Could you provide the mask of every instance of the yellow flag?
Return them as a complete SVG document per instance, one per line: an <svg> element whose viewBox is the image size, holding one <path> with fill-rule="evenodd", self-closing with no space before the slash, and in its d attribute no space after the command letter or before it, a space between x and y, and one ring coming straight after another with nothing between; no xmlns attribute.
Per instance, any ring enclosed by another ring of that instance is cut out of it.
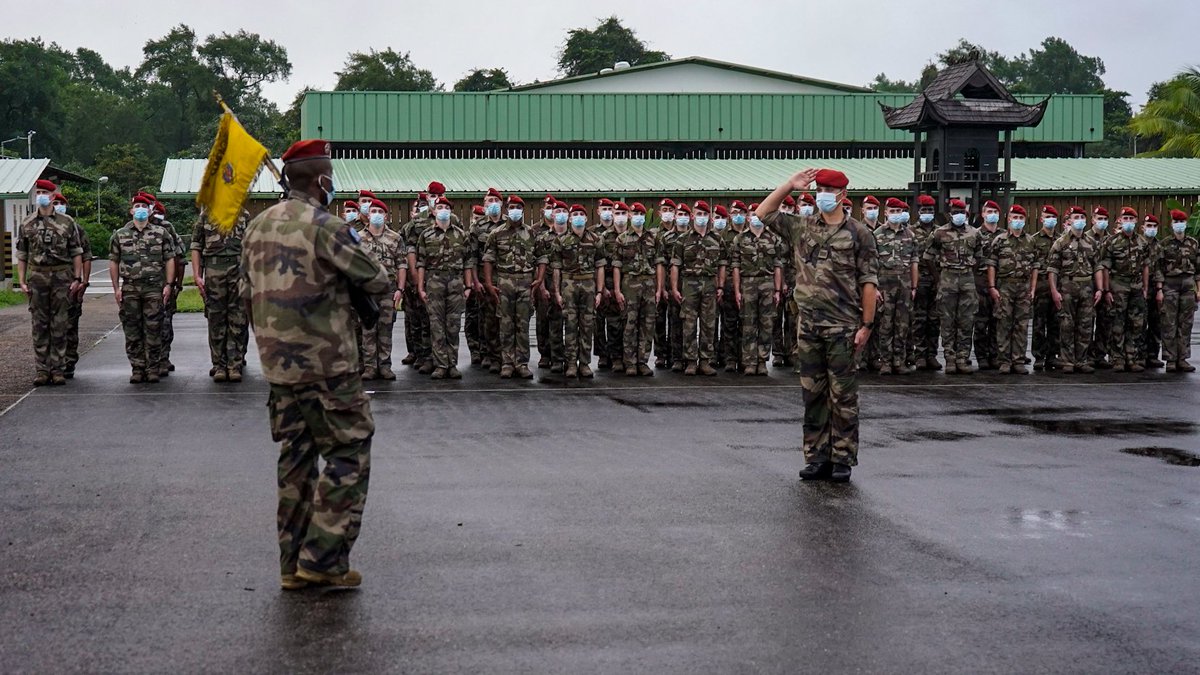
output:
<svg viewBox="0 0 1200 675"><path fill-rule="evenodd" d="M268 150L243 128L232 113L226 112L221 118L217 136L207 162L196 201L197 205L206 212L208 220L224 233L231 232L242 213L250 188L263 167L268 155Z"/></svg>

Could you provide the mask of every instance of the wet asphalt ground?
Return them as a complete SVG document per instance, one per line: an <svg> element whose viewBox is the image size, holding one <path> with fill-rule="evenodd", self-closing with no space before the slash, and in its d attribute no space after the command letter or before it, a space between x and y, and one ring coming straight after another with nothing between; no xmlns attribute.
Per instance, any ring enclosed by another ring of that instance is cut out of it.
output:
<svg viewBox="0 0 1200 675"><path fill-rule="evenodd" d="M870 378L862 386L862 461L850 485L799 483L800 390L794 376L687 378L669 373L639 380L605 374L584 383L503 381L470 368L461 382L432 382L405 368L396 383L372 383L377 430L365 524L351 560L366 578L359 592L280 592L274 529L274 446L268 434L265 383L255 367L240 387L210 382L202 316L179 316L175 358L180 370L158 386L129 386L122 337L115 332L84 357L70 387L38 389L0 418L0 668L5 672L890 672L1200 672L1200 477L1197 375L1138 374Z"/></svg>

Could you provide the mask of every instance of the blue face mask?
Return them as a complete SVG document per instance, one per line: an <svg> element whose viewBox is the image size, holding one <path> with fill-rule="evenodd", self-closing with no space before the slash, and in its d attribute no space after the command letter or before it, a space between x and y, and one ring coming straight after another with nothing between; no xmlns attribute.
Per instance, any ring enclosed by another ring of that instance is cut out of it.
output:
<svg viewBox="0 0 1200 675"><path fill-rule="evenodd" d="M376 227L380 227L384 225L385 221L385 215L381 213L374 213L370 215L370 225Z"/></svg>
<svg viewBox="0 0 1200 675"><path fill-rule="evenodd" d="M799 208L799 214L804 217L811 217L814 211L814 207L806 204Z"/></svg>
<svg viewBox="0 0 1200 675"><path fill-rule="evenodd" d="M1086 219L1082 218L1078 218L1071 221L1071 227L1077 232L1083 231L1086 227Z"/></svg>
<svg viewBox="0 0 1200 675"><path fill-rule="evenodd" d="M695 221L695 225L702 228L707 226L709 222L709 216L696 216Z"/></svg>
<svg viewBox="0 0 1200 675"><path fill-rule="evenodd" d="M965 225L967 221L967 215L964 213L954 213L951 217L951 221L953 225L960 227Z"/></svg>
<svg viewBox="0 0 1200 675"><path fill-rule="evenodd" d="M145 207L136 207L133 211L133 216L134 220L139 221L147 221L149 216L149 209Z"/></svg>
<svg viewBox="0 0 1200 675"><path fill-rule="evenodd" d="M683 228L689 225L691 220L690 216L684 215L677 215L675 221L677 226Z"/></svg>
<svg viewBox="0 0 1200 675"><path fill-rule="evenodd" d="M556 224L564 225L568 223L568 214L564 212L554 214L554 220Z"/></svg>
<svg viewBox="0 0 1200 675"><path fill-rule="evenodd" d="M824 192L818 192L815 197L816 205L823 213L831 213L837 208L840 203L840 199L838 198L836 193Z"/></svg>
<svg viewBox="0 0 1200 675"><path fill-rule="evenodd" d="M756 215L752 215L750 221L750 225L755 228L759 228L763 226L761 219Z"/></svg>
<svg viewBox="0 0 1200 675"><path fill-rule="evenodd" d="M513 208L508 210L508 216L509 220L514 221L520 221L523 217L523 210L521 209Z"/></svg>
<svg viewBox="0 0 1200 675"><path fill-rule="evenodd" d="M1107 219L1098 219L1095 223L1095 227L1100 231L1106 231L1108 227L1109 223Z"/></svg>
<svg viewBox="0 0 1200 675"><path fill-rule="evenodd" d="M543 209L543 218L548 221L553 220L554 214L552 209Z"/></svg>
<svg viewBox="0 0 1200 675"><path fill-rule="evenodd" d="M928 213L922 213L918 216L920 222L924 224L928 224L934 221L934 214Z"/></svg>
<svg viewBox="0 0 1200 675"><path fill-rule="evenodd" d="M644 215L634 215L631 219L632 225L636 228L640 228L644 227L646 218Z"/></svg>
<svg viewBox="0 0 1200 675"><path fill-rule="evenodd" d="M727 225L727 220L723 218L715 218L713 221L713 226L715 230L720 231L725 229Z"/></svg>
<svg viewBox="0 0 1200 675"><path fill-rule="evenodd" d="M345 213L344 220L348 223L352 223L358 221L359 217L359 213L356 209L356 211L348 211Z"/></svg>
<svg viewBox="0 0 1200 675"><path fill-rule="evenodd" d="M613 218L613 211L605 209L600 212L600 217L601 221L606 222L611 222Z"/></svg>
<svg viewBox="0 0 1200 675"><path fill-rule="evenodd" d="M1172 222L1172 231L1176 234L1185 234L1187 226L1187 221L1181 222Z"/></svg>
<svg viewBox="0 0 1200 675"><path fill-rule="evenodd" d="M1025 219L1014 219L1010 221L1009 226L1012 230L1020 232L1024 228L1025 224Z"/></svg>
<svg viewBox="0 0 1200 675"><path fill-rule="evenodd" d="M1122 222L1121 225L1122 231L1127 234L1134 232L1136 226L1136 222Z"/></svg>
<svg viewBox="0 0 1200 675"><path fill-rule="evenodd" d="M35 201L38 207L46 207L50 205L51 201L50 195L44 194L40 194L35 196Z"/></svg>
<svg viewBox="0 0 1200 675"><path fill-rule="evenodd" d="M879 213L879 209L864 209L864 215L866 219L872 221L877 220Z"/></svg>
<svg viewBox="0 0 1200 675"><path fill-rule="evenodd" d="M892 224L902 224L904 221L902 213L896 213L888 215L888 222Z"/></svg>
<svg viewBox="0 0 1200 675"><path fill-rule="evenodd" d="M732 222L736 225L744 225L746 221L746 218L744 214L736 214L732 216Z"/></svg>
<svg viewBox="0 0 1200 675"><path fill-rule="evenodd" d="M1046 229L1054 229L1057 225L1057 218L1053 217L1048 217L1043 219L1043 227Z"/></svg>
<svg viewBox="0 0 1200 675"><path fill-rule="evenodd" d="M999 213L992 213L988 212L984 217L986 223L990 224L994 224L998 223L999 219Z"/></svg>
<svg viewBox="0 0 1200 675"><path fill-rule="evenodd" d="M578 230L582 230L586 225L586 217L582 215L575 215L570 218L571 225L574 229Z"/></svg>
<svg viewBox="0 0 1200 675"><path fill-rule="evenodd" d="M485 211L486 215L491 216L497 216L501 213L501 208L499 203L490 203L485 206Z"/></svg>
<svg viewBox="0 0 1200 675"><path fill-rule="evenodd" d="M1157 234L1157 227L1146 227L1144 231L1145 235L1150 238L1156 238Z"/></svg>
<svg viewBox="0 0 1200 675"><path fill-rule="evenodd" d="M368 215L370 207L370 202L363 202L365 203L360 203L359 208L361 215Z"/></svg>
<svg viewBox="0 0 1200 675"><path fill-rule="evenodd" d="M59 214L66 214L67 210L67 206L63 204L57 204L54 208L55 212Z"/></svg>
<svg viewBox="0 0 1200 675"><path fill-rule="evenodd" d="M440 222L449 222L451 218L451 213L449 209L443 209L436 211L435 216L436 220Z"/></svg>
<svg viewBox="0 0 1200 675"><path fill-rule="evenodd" d="M900 214L902 223L906 224L910 222L911 214L907 211L905 211Z"/></svg>

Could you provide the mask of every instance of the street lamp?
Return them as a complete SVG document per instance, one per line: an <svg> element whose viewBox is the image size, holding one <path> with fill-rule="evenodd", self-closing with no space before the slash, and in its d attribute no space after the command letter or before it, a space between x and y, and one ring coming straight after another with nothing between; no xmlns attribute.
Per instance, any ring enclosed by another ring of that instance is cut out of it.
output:
<svg viewBox="0 0 1200 675"><path fill-rule="evenodd" d="M101 176L97 181L96 215L97 224L100 224L100 196L101 186L105 184L109 181L109 177L105 176Z"/></svg>

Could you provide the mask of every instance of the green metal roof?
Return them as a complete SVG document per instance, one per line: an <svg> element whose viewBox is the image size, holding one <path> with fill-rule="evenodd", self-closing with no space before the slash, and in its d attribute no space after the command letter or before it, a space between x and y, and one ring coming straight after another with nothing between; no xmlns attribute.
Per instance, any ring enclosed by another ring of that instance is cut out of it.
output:
<svg viewBox="0 0 1200 675"><path fill-rule="evenodd" d="M35 183L49 165L49 159L0 159L0 199L16 199L29 197Z"/></svg>
<svg viewBox="0 0 1200 675"><path fill-rule="evenodd" d="M803 84L850 92L870 92L869 88L803 76L696 56L692 56L653 63L636 65L623 68L546 81L514 86L504 91L531 91L541 88L582 81L617 77L626 74L671 67L686 64L692 64L756 75Z"/></svg>
<svg viewBox="0 0 1200 675"><path fill-rule="evenodd" d="M850 191L904 192L912 178L912 159L892 159L788 160L614 160L592 159L484 159L467 160L423 159L333 159L335 180L344 192L368 189L382 196L406 196L424 190L431 179L443 182L451 195L479 196L494 186L506 192L540 196L548 192L558 195L717 194L749 194L769 192L800 167L821 166L843 170L851 178ZM1133 195L1138 194L1200 195L1200 159L1149 158L1087 159L1013 159L1013 172L1018 194L1060 193ZM167 161L159 195L193 196L199 186L206 159L172 159ZM252 188L258 198L277 194L279 188L265 171Z"/></svg>
<svg viewBox="0 0 1200 675"><path fill-rule="evenodd" d="M585 94L373 92L309 92L302 103L302 138L324 138L335 143L569 143L738 142L912 143L910 132L888 129L878 105L905 106L914 98L911 94ZM1103 140L1103 97L1098 95L1054 95L1039 127L1014 131L1014 141L1082 143ZM1045 96L1018 96L1025 103L1039 103Z"/></svg>

